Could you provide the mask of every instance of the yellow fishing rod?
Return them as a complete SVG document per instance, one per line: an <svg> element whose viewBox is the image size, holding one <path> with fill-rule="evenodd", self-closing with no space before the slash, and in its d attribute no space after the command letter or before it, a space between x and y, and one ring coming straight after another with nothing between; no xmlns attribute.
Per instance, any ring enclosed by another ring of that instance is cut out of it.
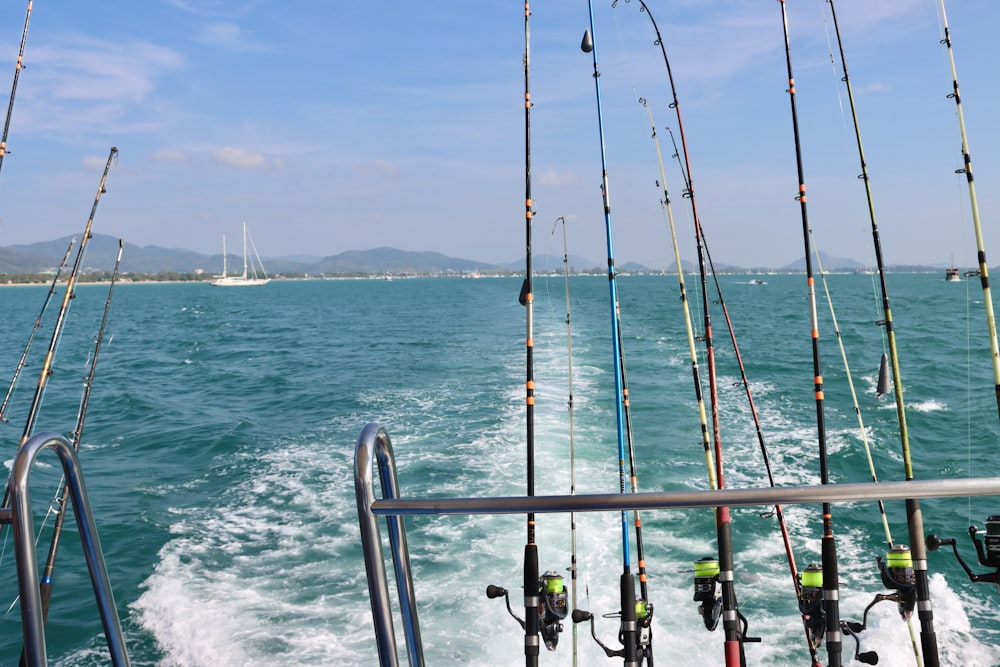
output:
<svg viewBox="0 0 1000 667"><path fill-rule="evenodd" d="M33 0L28 0L27 8L13 80L2 136L0 136L0 167L2 167L3 159L7 152L7 139L12 116L17 86L21 70L23 69L23 58L33 4Z"/></svg>
<svg viewBox="0 0 1000 667"><path fill-rule="evenodd" d="M848 71L839 25L833 0L828 0L837 40L843 76L851 112L861 170L860 180L864 183L882 299L883 323L885 328L904 468L905 480L913 480L913 471L897 344L886 280L886 273L870 180L862 140L856 105ZM906 504L910 548L921 633L923 659L928 667L937 667L939 660L936 636L933 625L933 611L930 599L925 542L921 508L918 499L907 499ZM992 323L992 307L987 298L987 306L994 350L994 372L998 379L995 327ZM882 507L883 521L891 552L893 546L884 511ZM875 472L869 452L869 461L874 481ZM970 165L969 184L973 188ZM965 149L963 124L963 151L967 158ZM904 614L909 626L909 616ZM957 100L957 81L955 87ZM899 594L905 594L901 588Z"/></svg>
<svg viewBox="0 0 1000 667"><path fill-rule="evenodd" d="M955 172L965 174L969 191L972 217L977 248L980 281L983 293L991 351L991 356L998 413L1000 415L1000 346L998 340L991 290L989 283L988 268L984 244L965 123L950 32L947 21L944 0L940 0L941 15L943 23L944 37L941 41L947 49L951 69L953 92L947 96L955 101L961 137L961 148L964 167ZM912 473L908 471L906 479L912 478Z"/></svg>

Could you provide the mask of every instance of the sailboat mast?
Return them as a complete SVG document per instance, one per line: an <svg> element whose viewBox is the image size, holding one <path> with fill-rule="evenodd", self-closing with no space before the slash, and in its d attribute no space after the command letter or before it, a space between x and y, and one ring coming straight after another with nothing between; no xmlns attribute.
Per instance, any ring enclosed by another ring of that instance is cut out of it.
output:
<svg viewBox="0 0 1000 667"><path fill-rule="evenodd" d="M246 242L247 238L247 231L246 224L244 221L243 226L243 279L246 280L247 278L247 246Z"/></svg>
<svg viewBox="0 0 1000 667"><path fill-rule="evenodd" d="M223 265L222 278L225 278L227 273L227 261L226 238L225 234L222 235L223 247Z"/></svg>

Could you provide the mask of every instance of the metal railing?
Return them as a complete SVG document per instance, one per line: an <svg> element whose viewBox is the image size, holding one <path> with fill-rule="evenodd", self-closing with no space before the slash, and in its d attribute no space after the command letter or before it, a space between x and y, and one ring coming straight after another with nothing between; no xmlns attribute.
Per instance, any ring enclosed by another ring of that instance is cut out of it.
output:
<svg viewBox="0 0 1000 667"><path fill-rule="evenodd" d="M28 486L30 470L38 454L46 449L53 449L59 457L72 504L112 663L117 667L125 667L130 664L120 623L82 473L75 450L67 439L57 433L41 433L32 437L19 449L13 464L9 483L11 504L9 508L0 508L0 525L12 524L24 644L22 664L32 667L44 667L47 663L43 611L39 584L33 520Z"/></svg>
<svg viewBox="0 0 1000 667"><path fill-rule="evenodd" d="M986 496L1000 496L1000 477L941 480L822 485L644 493L470 498L408 499L400 497L394 458L388 434L380 424L370 422L361 432L355 451L355 482L364 556L380 663L383 667L398 666L394 629L378 517L385 516L389 526L389 539L410 665L424 665L409 557L403 522L405 515L453 515L551 513L684 509L726 506L763 506L861 501ZM377 500L374 495L373 462L377 457L383 500Z"/></svg>

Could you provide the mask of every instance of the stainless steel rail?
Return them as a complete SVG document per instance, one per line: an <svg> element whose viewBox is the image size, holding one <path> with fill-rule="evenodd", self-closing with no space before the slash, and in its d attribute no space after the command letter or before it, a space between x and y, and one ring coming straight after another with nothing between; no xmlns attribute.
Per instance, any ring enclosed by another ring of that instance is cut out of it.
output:
<svg viewBox="0 0 1000 667"><path fill-rule="evenodd" d="M75 451L67 439L57 433L41 433L32 437L20 448L14 461L10 478L11 507L0 509L0 524L12 524L15 546L16 565L24 642L24 663L30 667L44 667L47 663L47 656L31 506L28 486L30 470L38 454L45 449L53 449L60 459L72 502L78 528L112 662L117 667L128 667L129 660L120 623L83 477Z"/></svg>
<svg viewBox="0 0 1000 667"><path fill-rule="evenodd" d="M390 543L411 665L424 665L408 551L403 528L403 517L407 515L510 514L620 511L633 509L652 510L685 509L724 506L762 506L921 498L1000 496L1000 477L963 479L736 489L558 496L474 498L400 499L394 459L388 435L381 425L370 422L362 431L355 453L355 480L363 549L381 666L398 666L390 600L377 517L386 516L390 529ZM373 452L377 455L383 494L383 500L375 500L372 468Z"/></svg>

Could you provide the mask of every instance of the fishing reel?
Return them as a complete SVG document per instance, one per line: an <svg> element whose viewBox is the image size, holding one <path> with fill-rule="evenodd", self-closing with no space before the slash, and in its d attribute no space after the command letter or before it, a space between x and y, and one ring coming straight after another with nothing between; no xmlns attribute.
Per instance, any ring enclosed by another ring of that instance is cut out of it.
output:
<svg viewBox="0 0 1000 667"><path fill-rule="evenodd" d="M694 591L693 600L699 603L698 612L702 617L706 629L712 631L716 630L721 615L723 604L721 594L717 592L717 585L720 569L718 560L712 557L704 557L694 562Z"/></svg>
<svg viewBox="0 0 1000 667"><path fill-rule="evenodd" d="M868 664L878 664L878 655L875 651L860 652L860 643L859 634L867 629L868 614L875 605L884 601L896 601L898 613L905 622L911 617L917 603L916 574L913 567L912 555L908 545L898 544L891 547L884 560L880 556L876 559L883 585L894 592L887 594L877 594L864 610L862 623L841 621L841 629L844 634L854 638L856 646L855 659Z"/></svg>
<svg viewBox="0 0 1000 667"><path fill-rule="evenodd" d="M970 526L968 532L976 550L978 562L981 566L994 568L993 572L980 574L973 572L958 552L957 545L955 539L940 538L933 534L927 536L926 543L928 551L937 551L940 546L946 545L951 546L957 560L972 582L983 582L996 584L1000 591L1000 515L991 515L985 521L985 535L983 539L978 538L979 529L975 526Z"/></svg>
<svg viewBox="0 0 1000 667"><path fill-rule="evenodd" d="M542 574L538 580L540 603L537 609L539 620L539 629L546 647L550 651L555 650L558 643L559 635L563 629L562 620L566 618L569 609L567 592L562 575L550 570ZM509 600L509 593L507 589L492 584L487 586L486 592L487 598L494 599L500 597L504 597L508 612L519 624L525 630L525 621L518 617L511 607Z"/></svg>
<svg viewBox="0 0 1000 667"><path fill-rule="evenodd" d="M651 624L653 616L653 603L640 599L636 599L634 609L636 624L636 655L638 660L651 657ZM604 614L603 618L623 618L619 631L619 641L624 648L618 649L612 649L604 643L597 637L594 622L594 615L588 611L577 609L572 612L572 619L575 624L589 620L592 638L604 651L607 657L626 657L625 619L621 612L616 612Z"/></svg>
<svg viewBox="0 0 1000 667"><path fill-rule="evenodd" d="M597 637L593 614L585 610L575 609L572 613L572 620L575 624L590 620L591 637L604 651L607 657L622 657L628 663L642 664L644 659L652 660L651 629L653 614L653 604L635 595L634 579L627 571L621 578L622 611L605 614L603 618L620 618L618 641L622 644L622 649L612 649Z"/></svg>
<svg viewBox="0 0 1000 667"><path fill-rule="evenodd" d="M812 649L821 648L826 632L826 614L823 604L823 573L821 565L812 563L799 573L799 609L808 630L808 638ZM864 625L855 622L841 621L840 628L844 635L853 637L855 641L855 648L854 659L866 664L878 664L878 655L874 652L861 652L858 634L865 629Z"/></svg>
<svg viewBox="0 0 1000 667"><path fill-rule="evenodd" d="M693 600L699 603L698 612L701 616L707 630L714 631L717 627L723 608L723 601L721 593L717 592L720 572L719 561L713 557L704 557L694 562L694 591ZM741 624L739 634L740 642L761 642L760 638L747 637L748 622L745 616L736 609L736 614Z"/></svg>

